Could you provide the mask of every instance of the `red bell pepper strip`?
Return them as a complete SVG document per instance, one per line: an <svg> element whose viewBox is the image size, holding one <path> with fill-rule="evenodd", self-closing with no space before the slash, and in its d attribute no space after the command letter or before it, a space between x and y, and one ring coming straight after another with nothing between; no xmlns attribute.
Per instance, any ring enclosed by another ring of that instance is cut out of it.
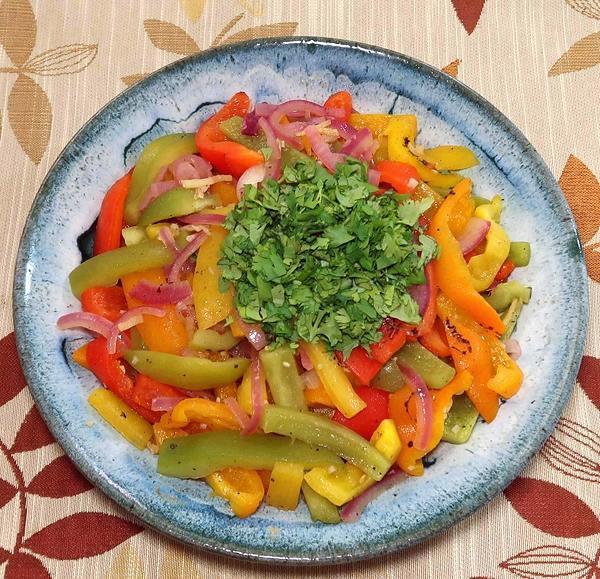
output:
<svg viewBox="0 0 600 579"><path fill-rule="evenodd" d="M215 114L203 123L197 131L195 138L197 148L201 156L212 164L215 169L222 173L232 175L238 179L249 167L265 162L262 154L250 149L239 143L229 141L219 127L221 122L235 116L245 116L250 108L250 100L247 94L243 92L238 92Z"/></svg>
<svg viewBox="0 0 600 579"><path fill-rule="evenodd" d="M121 233L123 225L125 201L129 191L132 177L133 167L128 173L115 182L106 194L102 203L96 227L96 234L94 244L94 255L96 255L119 248L121 244Z"/></svg>
<svg viewBox="0 0 600 579"><path fill-rule="evenodd" d="M388 405L389 397L389 393L379 389L366 386L361 386L356 389L356 392L367 405L364 409L352 417L347 419L339 410L335 411L332 418L336 422L354 431L366 439L369 440L374 432L382 421L389 417Z"/></svg>
<svg viewBox="0 0 600 579"><path fill-rule="evenodd" d="M428 301L427 306L420 323L417 328L417 336L421 336L431 331L433 327L437 314L436 305L436 301L438 290L435 279L433 266L431 262L424 267L426 280L428 285Z"/></svg>
<svg viewBox="0 0 600 579"><path fill-rule="evenodd" d="M382 339L378 343L371 345L371 357L378 361L383 365L399 350L403 347L409 337L413 332L413 328L409 327L404 322L391 318L385 320L380 329L383 334Z"/></svg>
<svg viewBox="0 0 600 579"><path fill-rule="evenodd" d="M154 412L142 406L134 401L133 396L134 381L127 373L120 360L108 354L106 338L98 337L91 341L88 345L86 353L87 363L90 369L104 386L120 398L134 410L149 422L154 423L160 419L162 413Z"/></svg>
<svg viewBox="0 0 600 579"><path fill-rule="evenodd" d="M417 183L421 181L419 173L413 166L401 162L385 160L378 163L375 168L380 174L380 182L386 183L392 186L397 193L403 194L407 194L413 191Z"/></svg>
<svg viewBox="0 0 600 579"><path fill-rule="evenodd" d="M340 91L331 95L326 101L324 105L325 109L339 109L344 111L344 116L342 120L348 121L353 109L352 98L351 94L346 91Z"/></svg>
<svg viewBox="0 0 600 579"><path fill-rule="evenodd" d="M382 367L382 363L374 359L370 356L365 348L359 346L353 349L351 353L346 360L343 361L344 365L350 370L363 385L368 385L378 373Z"/></svg>
<svg viewBox="0 0 600 579"><path fill-rule="evenodd" d="M493 282L488 289L493 289L499 284L505 282L515 269L516 267L513 261L507 258L496 275Z"/></svg>
<svg viewBox="0 0 600 579"><path fill-rule="evenodd" d="M113 322L117 321L121 315L128 307L122 287L117 286L111 287L90 287L83 292L80 299L83 311L93 313L101 316Z"/></svg>
<svg viewBox="0 0 600 579"><path fill-rule="evenodd" d="M164 384L142 374L138 374L135 379L134 385L132 391L132 400L140 406L150 410L152 409L152 401L156 398L187 398L183 391L166 384Z"/></svg>

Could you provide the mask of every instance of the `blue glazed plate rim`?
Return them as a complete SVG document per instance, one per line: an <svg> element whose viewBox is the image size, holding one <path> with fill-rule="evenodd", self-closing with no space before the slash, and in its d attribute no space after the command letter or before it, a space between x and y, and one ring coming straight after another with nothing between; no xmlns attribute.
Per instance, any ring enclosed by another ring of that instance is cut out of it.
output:
<svg viewBox="0 0 600 579"><path fill-rule="evenodd" d="M352 562L394 552L426 540L464 519L499 493L516 477L542 445L553 429L571 393L583 353L588 317L588 295L587 274L582 251L572 213L553 176L537 152L517 127L490 103L466 85L431 66L414 58L383 48L356 42L318 37L299 36L268 39L257 39L207 50L174 62L154 72L142 81L123 91L93 115L68 143L53 164L41 185L28 216L21 239L15 267L13 291L13 310L17 348L28 384L35 384L38 379L26 336L21 330L21 321L27 314L24 304L24 293L19 291L18 280L25 275L32 234L37 223L45 195L41 195L54 172L60 164L65 152L89 130L117 103L133 92L142 91L164 74L177 69L192 61L211 61L216 55L262 47L276 47L292 44L339 47L384 57L392 64L401 63L457 90L463 98L480 108L503 128L517 144L526 149L537 170L542 187L552 193L560 211L566 216L561 226L571 231L577 241L576 252L579 284L576 316L579 322L570 343L570 349L565 372L558 383L560 395L554 400L554 405L531 433L527 442L497 480L494 487L469 499L463 508L434 529L430 529L408 540L397 540L376 548L359 546L353 552L311 557L292 555L267 554L249 550L242 550L218 543L205 536L196 536L192 540L189 535L170 525L159 515L139 507L89 459L80 450L77 443L64 435L60 422L54 414L42 404L42 396L36 387L30 387L35 402L56 440L82 473L97 487L123 508L131 512L153 530L197 547L241 559L283 564L328 564Z"/></svg>

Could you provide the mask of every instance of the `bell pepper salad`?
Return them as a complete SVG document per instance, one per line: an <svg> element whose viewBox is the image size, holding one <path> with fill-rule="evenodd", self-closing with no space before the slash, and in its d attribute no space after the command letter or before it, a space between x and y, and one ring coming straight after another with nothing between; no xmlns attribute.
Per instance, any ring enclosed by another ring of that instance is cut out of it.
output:
<svg viewBox="0 0 600 579"><path fill-rule="evenodd" d="M493 422L501 402L517 394L524 377L516 361L520 354L520 344L511 336L532 289L509 278L515 269L529 265L530 244L511 241L500 223L504 203L498 195L489 200L472 194L473 182L459 173L479 163L473 151L459 145L425 148L417 143L417 119L414 115L360 114L353 109L352 96L342 90L322 104L301 100L252 106L249 97L240 91L193 134L170 134L152 141L143 151L134 167L107 191L96 226L94 254L69 274L72 292L81 302L82 311L60 317L58 329L83 328L93 339L72 353L74 362L92 372L102 385L88 399L93 408L132 445L158 454L158 472L165 476L204 480L239 518L253 514L262 503L293 511L303 496L313 520L328 523L356 520L369 501L407 476L423 476L427 457L442 441L460 445L468 440L478 420Z"/></svg>

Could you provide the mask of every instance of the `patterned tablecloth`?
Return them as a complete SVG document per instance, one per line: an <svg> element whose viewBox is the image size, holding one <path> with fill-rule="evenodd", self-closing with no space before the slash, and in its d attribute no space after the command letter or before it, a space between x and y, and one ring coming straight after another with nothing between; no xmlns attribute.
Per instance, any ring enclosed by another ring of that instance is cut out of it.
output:
<svg viewBox="0 0 600 579"><path fill-rule="evenodd" d="M4 337L0 342L0 569L8 578L49 577L151 578L265 576L265 568L191 550L141 527L79 475L50 435L33 404L17 360L11 313L12 271L21 231L34 195L57 155L74 133L97 110L126 87L173 60L211 47L255 37L302 34L352 39L397 50L441 68L482 94L518 125L541 154L558 180L575 213L589 271L591 317L585 356L574 393L561 421L543 449L510 488L473 516L415 549L346 567L302 571L302 576L457 578L561 577L600 578L600 182L600 0L246 0L0 0L0 248L0 332ZM269 568L270 577L299 575L299 570Z"/></svg>

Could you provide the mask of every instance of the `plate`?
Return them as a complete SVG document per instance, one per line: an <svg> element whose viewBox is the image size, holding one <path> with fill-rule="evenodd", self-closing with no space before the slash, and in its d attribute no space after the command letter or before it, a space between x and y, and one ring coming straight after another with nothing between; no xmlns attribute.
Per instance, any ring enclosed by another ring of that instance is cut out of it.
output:
<svg viewBox="0 0 600 579"><path fill-rule="evenodd" d="M234 556L289 563L333 563L367 558L413 545L460 520L495 496L516 476L549 435L570 394L582 355L587 317L587 277L574 221L554 178L532 146L506 117L466 86L424 63L383 49L348 42L313 38L289 38L253 41L211 50L171 64L118 96L90 120L64 149L43 183L28 218L17 259L14 288L14 321L21 361L34 399L54 436L82 473L107 495L151 527L186 543ZM234 93L244 89L255 102L306 98L319 102L341 88L352 92L356 109L365 112L414 113L419 117L420 141L423 145L464 144L474 149L482 164L464 173L473 179L478 196L501 195L507 202L503 221L512 239L532 242L532 265L514 276L534 288L532 301L523 314L517 333L523 349L524 384L518 395L504 405L493 424L478 425L469 443L461 446L440 445L423 478L410 478L369 505L358 523L330 526L312 523L304 504L292 513L263 506L256 515L244 520L232 517L224 500L213 497L206 483L165 478L156 473L156 457L134 449L96 415L85 399L98 384L90 374L70 363L68 354L84 335L58 332L54 324L61 314L80 309L67 284L68 273L78 264L105 190L132 165L145 144L162 133L192 131Z"/></svg>

